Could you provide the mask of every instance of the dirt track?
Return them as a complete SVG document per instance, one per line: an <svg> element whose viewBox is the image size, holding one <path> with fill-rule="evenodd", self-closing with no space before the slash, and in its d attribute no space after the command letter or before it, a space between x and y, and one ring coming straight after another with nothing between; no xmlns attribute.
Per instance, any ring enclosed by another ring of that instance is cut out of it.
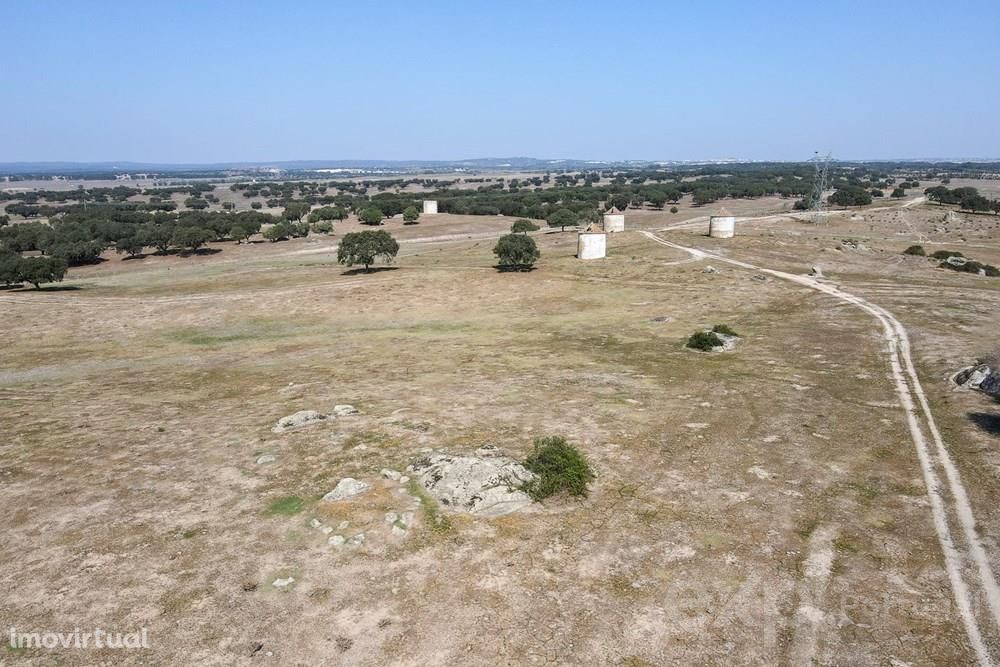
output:
<svg viewBox="0 0 1000 667"><path fill-rule="evenodd" d="M937 427L912 360L908 334L901 322L885 309L818 278L769 269L662 239L650 232L642 231L643 235L659 244L687 252L696 260L710 259L746 269L765 273L824 293L860 308L878 319L888 348L892 375L898 397L906 412L907 425L920 462L931 505L935 529L940 543L956 604L980 665L992 665L992 658L984 640L982 626L993 629L1000 625L1000 590L985 550L976 532L976 523L966 489ZM923 202L921 197L902 204L902 209ZM925 429L931 436L933 447L928 442ZM754 218L746 218L743 222L752 222ZM948 484L942 485L942 475Z"/></svg>

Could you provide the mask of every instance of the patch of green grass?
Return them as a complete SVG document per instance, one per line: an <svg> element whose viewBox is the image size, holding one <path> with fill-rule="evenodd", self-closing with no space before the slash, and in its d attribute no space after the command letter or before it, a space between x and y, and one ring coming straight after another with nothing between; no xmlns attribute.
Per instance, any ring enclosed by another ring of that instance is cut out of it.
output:
<svg viewBox="0 0 1000 667"><path fill-rule="evenodd" d="M287 322L267 319L255 319L221 327L189 327L176 329L165 332L164 336L170 340L190 345L205 347L221 346L229 343L252 340L281 338L289 335L297 329Z"/></svg>
<svg viewBox="0 0 1000 667"><path fill-rule="evenodd" d="M723 346L723 342L715 332L698 331L690 336L685 347L702 351L711 351L717 347Z"/></svg>
<svg viewBox="0 0 1000 667"><path fill-rule="evenodd" d="M534 450L524 462L525 467L537 477L521 487L537 502L561 491L574 496L587 496L587 483L595 478L593 470L581 452L571 445L562 436L549 436L535 439Z"/></svg>
<svg viewBox="0 0 1000 667"><path fill-rule="evenodd" d="M442 513L436 500L415 480L411 479L406 485L410 494L421 499L421 510L427 525L432 532L441 535L450 533L454 531L454 527L448 517Z"/></svg>
<svg viewBox="0 0 1000 667"><path fill-rule="evenodd" d="M724 324L716 324L712 330L713 333L726 335L733 336L738 336L737 332L728 325Z"/></svg>
<svg viewBox="0 0 1000 667"><path fill-rule="evenodd" d="M353 433L344 440L343 449L352 449L360 445L380 447L395 446L399 444L399 440L381 431L372 430Z"/></svg>
<svg viewBox="0 0 1000 667"><path fill-rule="evenodd" d="M272 516L291 516L299 512L304 508L305 502L302 498L294 495L290 495L278 499L270 503L265 513Z"/></svg>
<svg viewBox="0 0 1000 667"><path fill-rule="evenodd" d="M877 497L882 494L882 490L877 480L870 479L863 481L857 481L847 482L846 486L858 493L862 500L868 502L872 501Z"/></svg>
<svg viewBox="0 0 1000 667"><path fill-rule="evenodd" d="M910 484L893 484L890 489L896 494L901 495L917 497L925 495L926 491L923 486Z"/></svg>
<svg viewBox="0 0 1000 667"><path fill-rule="evenodd" d="M837 552L844 553L855 553L859 550L859 546L854 538L848 535L842 535L834 539L832 545Z"/></svg>
<svg viewBox="0 0 1000 667"><path fill-rule="evenodd" d="M820 522L814 518L809 520L794 531L804 540L808 540Z"/></svg>

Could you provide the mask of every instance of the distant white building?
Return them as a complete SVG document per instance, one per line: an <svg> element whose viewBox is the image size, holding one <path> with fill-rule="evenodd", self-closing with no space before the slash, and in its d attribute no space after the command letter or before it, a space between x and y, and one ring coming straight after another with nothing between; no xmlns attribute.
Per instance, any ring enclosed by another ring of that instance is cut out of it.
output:
<svg viewBox="0 0 1000 667"><path fill-rule="evenodd" d="M578 247L577 258L583 260L606 258L607 232L585 231L578 233Z"/></svg>
<svg viewBox="0 0 1000 667"><path fill-rule="evenodd" d="M716 238L732 238L735 234L735 218L724 206L718 214L710 217L709 236Z"/></svg>
<svg viewBox="0 0 1000 667"><path fill-rule="evenodd" d="M620 212L616 207L612 207L609 211L605 212L603 216L603 228L605 232L623 232L625 228L625 218L624 213Z"/></svg>
<svg viewBox="0 0 1000 667"><path fill-rule="evenodd" d="M435 200L423 200L423 215L433 215L438 213L438 202Z"/></svg>

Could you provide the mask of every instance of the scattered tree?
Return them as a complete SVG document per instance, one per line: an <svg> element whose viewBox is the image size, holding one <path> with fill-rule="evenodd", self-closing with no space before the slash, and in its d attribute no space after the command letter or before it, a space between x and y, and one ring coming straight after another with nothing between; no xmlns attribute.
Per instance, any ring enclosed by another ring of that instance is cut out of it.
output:
<svg viewBox="0 0 1000 667"><path fill-rule="evenodd" d="M387 264L391 263L398 253L399 246L396 240L387 232L383 230L365 230L365 231L347 233L341 241L338 248L338 262L350 267L359 264L363 265L366 272L370 272L370 267L375 261L377 257L381 257Z"/></svg>
<svg viewBox="0 0 1000 667"><path fill-rule="evenodd" d="M547 223L549 227L559 227L562 232L568 226L574 226L578 224L579 219L577 213L570 209L565 208L561 208L552 213L547 219Z"/></svg>
<svg viewBox="0 0 1000 667"><path fill-rule="evenodd" d="M405 224L413 224L417 223L420 216L420 214L414 205L409 207L405 208L403 212L403 218Z"/></svg>
<svg viewBox="0 0 1000 667"><path fill-rule="evenodd" d="M368 225L381 225L384 218L384 215L382 210L376 207L367 207L361 211L359 217L362 223Z"/></svg>
<svg viewBox="0 0 1000 667"><path fill-rule="evenodd" d="M124 237L118 240L115 245L115 250L117 254L121 254L125 253L130 257L136 257L142 254L145 247L145 242L138 236L132 236L128 237Z"/></svg>
<svg viewBox="0 0 1000 667"><path fill-rule="evenodd" d="M534 239L524 234L512 233L502 236L492 251L498 257L498 268L502 271L528 271L532 269L534 264L541 256Z"/></svg>
<svg viewBox="0 0 1000 667"><path fill-rule="evenodd" d="M541 228L528 219L518 219L511 225L511 232L525 234L531 231L536 231Z"/></svg>
<svg viewBox="0 0 1000 667"><path fill-rule="evenodd" d="M196 251L202 246L213 239L214 235L209 230L198 227L182 227L175 230L170 243L185 250Z"/></svg>

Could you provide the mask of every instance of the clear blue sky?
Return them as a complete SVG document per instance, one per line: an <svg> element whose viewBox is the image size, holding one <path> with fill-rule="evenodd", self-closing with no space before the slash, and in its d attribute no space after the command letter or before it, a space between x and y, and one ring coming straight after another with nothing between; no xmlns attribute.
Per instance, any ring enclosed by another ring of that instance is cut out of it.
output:
<svg viewBox="0 0 1000 667"><path fill-rule="evenodd" d="M6 0L2 6L0 162L45 160L193 162L310 159L449 159L515 155L593 159L805 159L815 150L832 151L838 158L999 157L1000 145L1000 0L832 2L722 1L589 1L321 2L72 2Z"/></svg>

